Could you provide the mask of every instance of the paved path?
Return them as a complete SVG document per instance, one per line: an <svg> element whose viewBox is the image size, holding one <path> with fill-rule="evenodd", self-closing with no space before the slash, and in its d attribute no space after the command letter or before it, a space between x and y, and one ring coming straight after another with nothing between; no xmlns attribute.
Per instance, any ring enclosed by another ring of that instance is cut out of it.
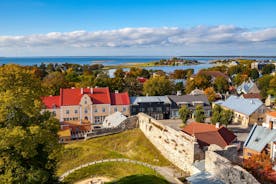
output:
<svg viewBox="0 0 276 184"><path fill-rule="evenodd" d="M66 172L59 177L60 182L61 181L70 174L76 171L77 170L93 165L101 163L110 162L125 162L137 164L142 165L146 167L150 168L154 170L161 175L169 182L175 184L181 184L182 182L176 178L174 176L174 170L168 167L163 167L151 165L147 163L134 160L127 159L123 158L119 158L117 159L108 159L96 161L90 162L74 168Z"/></svg>

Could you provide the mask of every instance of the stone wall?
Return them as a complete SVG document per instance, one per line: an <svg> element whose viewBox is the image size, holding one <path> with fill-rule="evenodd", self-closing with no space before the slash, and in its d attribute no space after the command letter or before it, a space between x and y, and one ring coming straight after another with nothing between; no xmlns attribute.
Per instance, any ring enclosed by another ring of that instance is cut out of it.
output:
<svg viewBox="0 0 276 184"><path fill-rule="evenodd" d="M195 160L200 160L204 158L204 152L200 149L198 144L195 138L183 132L175 130L167 126L163 125L156 120L149 116L143 113L140 113L136 116L138 117L139 127L144 134L161 153L161 154L175 165L181 169L190 173L193 174L196 169L193 165Z"/></svg>
<svg viewBox="0 0 276 184"><path fill-rule="evenodd" d="M219 154L225 154L226 153L222 153L222 150L218 151L220 152L218 153L214 150L209 149L209 150L205 152L205 170L211 174L215 177L226 183L245 184L249 183L252 184L259 184L259 183L251 174L241 167L237 165L233 165L232 162L227 159L221 155Z"/></svg>

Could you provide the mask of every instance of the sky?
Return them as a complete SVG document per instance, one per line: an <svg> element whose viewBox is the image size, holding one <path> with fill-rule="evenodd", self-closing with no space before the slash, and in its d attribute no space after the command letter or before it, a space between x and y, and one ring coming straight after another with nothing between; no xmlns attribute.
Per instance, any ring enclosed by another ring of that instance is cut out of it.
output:
<svg viewBox="0 0 276 184"><path fill-rule="evenodd" d="M23 0L0 0L0 56L88 56L111 55L160 56L167 55L171 56L184 55L276 55L276 0L157 0Z"/></svg>

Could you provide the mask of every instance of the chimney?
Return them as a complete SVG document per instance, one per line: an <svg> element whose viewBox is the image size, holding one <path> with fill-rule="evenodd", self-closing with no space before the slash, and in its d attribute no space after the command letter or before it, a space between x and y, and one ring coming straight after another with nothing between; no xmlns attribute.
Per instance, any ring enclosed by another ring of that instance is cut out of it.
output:
<svg viewBox="0 0 276 184"><path fill-rule="evenodd" d="M83 94L84 90L83 92L83 88L81 88L81 94Z"/></svg>
<svg viewBox="0 0 276 184"><path fill-rule="evenodd" d="M269 121L269 129L271 129L272 131L273 127L273 121Z"/></svg>
<svg viewBox="0 0 276 184"><path fill-rule="evenodd" d="M90 93L93 94L93 87L90 88Z"/></svg>
<svg viewBox="0 0 276 184"><path fill-rule="evenodd" d="M219 128L220 127L220 123L218 121L216 124L216 128Z"/></svg>
<svg viewBox="0 0 276 184"><path fill-rule="evenodd" d="M116 95L118 93L120 92L117 90L115 90Z"/></svg>
<svg viewBox="0 0 276 184"><path fill-rule="evenodd" d="M177 91L177 96L181 96L182 95L181 91Z"/></svg>

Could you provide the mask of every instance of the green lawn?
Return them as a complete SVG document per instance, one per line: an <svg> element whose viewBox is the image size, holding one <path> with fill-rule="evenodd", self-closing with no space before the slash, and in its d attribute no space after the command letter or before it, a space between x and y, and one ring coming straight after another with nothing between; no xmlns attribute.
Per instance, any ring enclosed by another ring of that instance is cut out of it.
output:
<svg viewBox="0 0 276 184"><path fill-rule="evenodd" d="M66 145L63 151L61 160L58 166L58 170L57 174L60 175L65 172L73 168L86 163L94 161L103 159L116 158L127 158L140 161L146 162L153 165L167 166L172 164L164 158L160 153L149 141L143 134L139 129L135 129L116 134L92 139L85 141L71 143Z"/></svg>
<svg viewBox="0 0 276 184"><path fill-rule="evenodd" d="M111 179L119 183L129 183L131 180L140 183L143 181L150 183L149 181L162 181L163 183L167 183L164 179L153 170L144 166L131 163L119 162L105 162L107 163L102 163L90 166L87 167L76 171L65 178L64 181L66 183L73 183L77 181L92 177L103 176Z"/></svg>
<svg viewBox="0 0 276 184"><path fill-rule="evenodd" d="M168 184L169 182L157 176L153 175L131 175L133 176L129 176L125 177L113 182L108 183L110 184Z"/></svg>

